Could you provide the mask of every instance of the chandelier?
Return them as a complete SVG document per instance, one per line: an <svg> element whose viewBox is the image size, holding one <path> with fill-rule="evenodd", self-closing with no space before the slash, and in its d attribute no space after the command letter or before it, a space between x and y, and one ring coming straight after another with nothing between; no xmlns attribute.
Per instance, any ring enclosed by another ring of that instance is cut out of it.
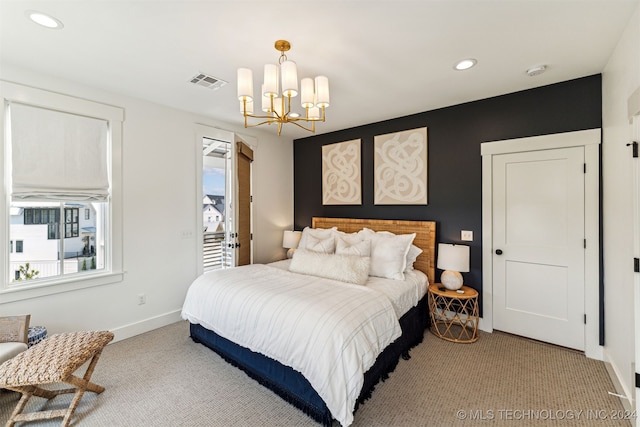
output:
<svg viewBox="0 0 640 427"><path fill-rule="evenodd" d="M251 69L245 68L239 68L237 72L238 83L237 94L240 101L240 110L244 117L244 128L253 127L265 124L277 124L279 136L281 134L282 126L287 123L292 123L301 128L311 132L315 132L315 122L320 121L325 122L325 109L330 105L328 80L327 76L318 76L314 78L303 78L300 83L300 93L301 105L304 110L304 117L291 110L291 100L298 95L298 83L296 63L287 59L285 52L289 51L291 46L287 40L277 40L274 48L281 53L277 64L265 64L264 69L264 80L260 90L261 96L261 110L266 114L254 114L253 78ZM263 119L260 123L248 124L248 118Z"/></svg>

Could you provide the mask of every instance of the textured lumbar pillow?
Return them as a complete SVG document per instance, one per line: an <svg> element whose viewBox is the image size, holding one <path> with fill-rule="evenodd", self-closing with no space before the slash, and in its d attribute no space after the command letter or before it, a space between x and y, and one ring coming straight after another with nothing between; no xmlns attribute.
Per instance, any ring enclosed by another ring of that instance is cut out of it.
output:
<svg viewBox="0 0 640 427"><path fill-rule="evenodd" d="M352 236L346 235L342 236L338 235L335 240L336 240L336 244L335 253L345 255L357 255L363 257L369 257L371 252L371 240L362 240L357 236Z"/></svg>
<svg viewBox="0 0 640 427"><path fill-rule="evenodd" d="M305 227L302 232L301 238L299 242L298 247L299 248L307 249L308 241L311 236L317 239L323 240L334 236L334 234L337 230L337 226L329 229L315 228Z"/></svg>
<svg viewBox="0 0 640 427"><path fill-rule="evenodd" d="M299 249L294 252L292 260L289 267L289 271L331 279L354 284L363 285L367 283L370 265L370 258L351 255L327 254L315 252L304 249Z"/></svg>
<svg viewBox="0 0 640 427"><path fill-rule="evenodd" d="M335 240L333 236L324 239L320 239L313 236L308 236L306 242L306 246L303 248L310 251L317 252L325 254L331 254L335 252Z"/></svg>

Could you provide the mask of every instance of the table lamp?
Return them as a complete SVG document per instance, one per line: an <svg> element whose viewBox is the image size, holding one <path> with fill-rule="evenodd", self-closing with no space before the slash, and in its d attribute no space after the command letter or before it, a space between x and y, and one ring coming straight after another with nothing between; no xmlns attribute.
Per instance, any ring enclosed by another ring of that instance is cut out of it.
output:
<svg viewBox="0 0 640 427"><path fill-rule="evenodd" d="M457 290L461 288L463 284L463 278L460 272L469 272L469 246L453 244L444 244L440 243L438 247L437 269L445 270L441 276L441 282L448 290Z"/></svg>
<svg viewBox="0 0 640 427"><path fill-rule="evenodd" d="M288 249L287 254L287 258L292 258L294 252L297 247L300 240L302 232L298 231L285 230L283 237L283 247Z"/></svg>

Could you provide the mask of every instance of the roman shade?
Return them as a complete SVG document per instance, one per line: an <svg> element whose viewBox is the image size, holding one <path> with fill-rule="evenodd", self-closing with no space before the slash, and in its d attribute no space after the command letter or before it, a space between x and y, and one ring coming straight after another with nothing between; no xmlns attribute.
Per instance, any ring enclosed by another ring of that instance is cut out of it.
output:
<svg viewBox="0 0 640 427"><path fill-rule="evenodd" d="M9 106L9 111L12 170L11 174L12 182L11 186L13 199L34 200L80 201L85 200L106 201L109 196L108 151L108 121L12 102Z"/></svg>

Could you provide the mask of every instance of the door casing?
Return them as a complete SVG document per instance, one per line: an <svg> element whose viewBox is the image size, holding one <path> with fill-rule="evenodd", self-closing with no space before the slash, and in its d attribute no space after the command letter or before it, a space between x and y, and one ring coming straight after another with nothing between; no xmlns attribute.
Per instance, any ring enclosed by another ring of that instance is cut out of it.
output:
<svg viewBox="0 0 640 427"><path fill-rule="evenodd" d="M600 196L599 192L600 172L600 156L601 128L549 135L481 143L482 167L482 195L483 236L482 240L483 268L483 314L479 326L482 331L493 332L493 224L493 196L492 191L493 155L580 146L584 147L586 168L585 179L585 236L586 240L585 259L585 312L586 316L585 335L585 353L587 357L603 360L603 348L600 344L600 235L599 216Z"/></svg>

